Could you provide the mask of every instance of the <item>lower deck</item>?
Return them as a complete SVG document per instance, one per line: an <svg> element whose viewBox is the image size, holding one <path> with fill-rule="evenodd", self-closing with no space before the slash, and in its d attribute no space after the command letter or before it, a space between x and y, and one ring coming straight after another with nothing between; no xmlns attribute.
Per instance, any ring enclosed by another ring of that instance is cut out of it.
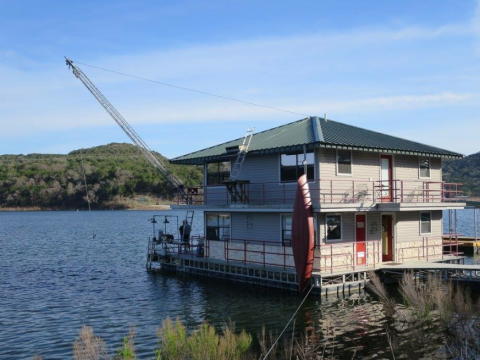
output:
<svg viewBox="0 0 480 360"><path fill-rule="evenodd" d="M147 270L152 271L166 271L181 272L245 283L250 284L298 291L297 277L291 252L287 247L279 247L271 248L265 244L241 242L235 243L198 239L190 244L178 243L162 243L150 242L147 259ZM471 269L469 265L460 266L463 262L463 258L458 256L441 254L436 259L404 262L383 262L373 255L378 252L374 245L366 247L371 254L359 265L355 251L336 252L330 248L324 249L315 249L314 265L312 275L312 292L326 296L345 295L362 290L369 281L370 271L402 272L417 269L437 271L441 266L447 277L451 277L460 280L467 277L480 279L480 265ZM342 258L351 260L338 262L333 255L338 255ZM355 250L353 245L348 245L348 249ZM445 268L445 264L456 264ZM466 275L468 270L470 275Z"/></svg>

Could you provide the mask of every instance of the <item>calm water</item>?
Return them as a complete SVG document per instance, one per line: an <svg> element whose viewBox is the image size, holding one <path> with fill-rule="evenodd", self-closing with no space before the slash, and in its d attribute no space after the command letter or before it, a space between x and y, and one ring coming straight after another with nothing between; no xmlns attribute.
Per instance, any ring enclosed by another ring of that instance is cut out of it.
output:
<svg viewBox="0 0 480 360"><path fill-rule="evenodd" d="M90 324L112 350L119 347L130 326L135 324L137 332L137 349L141 358L153 359L153 351L157 345L156 330L167 316L181 318L190 330L207 320L218 327L230 319L238 326L256 335L264 324L268 330L280 331L303 299L290 292L252 287L178 274L172 275L148 274L145 269L147 239L152 233L152 226L147 220L160 212L138 211L96 211L92 212L38 212L0 213L0 359L30 358L37 353L48 359L71 358L73 342L83 324ZM336 341L335 354L340 358L350 358L356 353L355 358L389 358L385 334L386 320L379 303L367 295L356 295L346 300L328 299L321 300L313 295L305 302L296 319L297 327L312 326L320 337L328 336ZM430 345L416 344L406 335L399 339L400 352L412 356L437 357L439 341L431 332ZM197 215L191 234L201 233L203 219ZM172 215L176 212L162 212Z"/></svg>

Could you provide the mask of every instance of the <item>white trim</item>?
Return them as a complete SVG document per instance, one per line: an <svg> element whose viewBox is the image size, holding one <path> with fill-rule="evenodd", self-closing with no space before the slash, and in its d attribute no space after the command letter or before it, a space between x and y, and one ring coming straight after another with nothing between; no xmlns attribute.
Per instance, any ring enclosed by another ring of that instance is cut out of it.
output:
<svg viewBox="0 0 480 360"><path fill-rule="evenodd" d="M339 148L336 149L335 168L336 172L336 176L340 176L353 177L353 150L337 149ZM348 151L350 152L351 160L350 158L351 164L351 172L350 174L346 173L341 173L339 172L338 161L338 152L339 150L342 151Z"/></svg>
<svg viewBox="0 0 480 360"><path fill-rule="evenodd" d="M432 224L433 226L432 219L433 221L432 211L420 211L419 214L419 235L430 235L433 233L432 230ZM422 232L422 219L421 221L422 214L424 214L426 213L430 214L430 232ZM442 216L443 218L443 215Z"/></svg>
<svg viewBox="0 0 480 360"><path fill-rule="evenodd" d="M325 221L324 219L325 227L325 243L339 243L345 240L343 238L344 235L343 230L343 217L342 213L325 213ZM340 234L341 238L339 239L328 239L328 229L327 216L330 216L340 216Z"/></svg>
<svg viewBox="0 0 480 360"><path fill-rule="evenodd" d="M418 178L421 179L431 179L432 165L431 157L425 156L418 156ZM428 167L429 172L429 176L427 177L423 177L421 176L420 167L421 159L428 159L429 165L429 169Z"/></svg>

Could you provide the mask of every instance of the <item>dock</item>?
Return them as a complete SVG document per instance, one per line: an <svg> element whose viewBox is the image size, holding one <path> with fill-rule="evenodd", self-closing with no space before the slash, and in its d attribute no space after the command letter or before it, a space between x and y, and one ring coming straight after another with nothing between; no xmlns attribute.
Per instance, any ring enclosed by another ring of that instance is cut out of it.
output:
<svg viewBox="0 0 480 360"><path fill-rule="evenodd" d="M458 245L458 250L464 254L473 255L480 255L480 239L473 237L458 236L458 244L457 239L453 240L448 237L449 236L444 236L443 241L444 247L448 247L449 245L456 246Z"/></svg>
<svg viewBox="0 0 480 360"><path fill-rule="evenodd" d="M422 261L388 264L382 264L379 270L387 274L395 276L400 276L407 272L411 271L418 277L424 277L430 274L434 274L446 280L463 281L469 281L480 282L480 264L463 264L463 258L458 258L458 260L453 262L432 262Z"/></svg>

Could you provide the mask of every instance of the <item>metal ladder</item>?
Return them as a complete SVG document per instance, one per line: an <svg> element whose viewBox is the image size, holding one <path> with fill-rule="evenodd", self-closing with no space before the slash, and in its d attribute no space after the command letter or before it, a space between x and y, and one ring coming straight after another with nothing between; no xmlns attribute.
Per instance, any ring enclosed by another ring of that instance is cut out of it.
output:
<svg viewBox="0 0 480 360"><path fill-rule="evenodd" d="M187 211L186 214L185 220L192 226L193 223L194 211Z"/></svg>
<svg viewBox="0 0 480 360"><path fill-rule="evenodd" d="M243 144L239 146L239 152L238 152L236 161L232 170L231 173L230 179L232 180L236 180L239 175L241 171L242 166L249 148L255 128L255 127L252 129L248 129L243 140Z"/></svg>
<svg viewBox="0 0 480 360"><path fill-rule="evenodd" d="M186 213L185 220L190 226L190 231L192 230L193 226L194 211L187 211ZM183 238L183 234L184 233L180 234L182 240Z"/></svg>

